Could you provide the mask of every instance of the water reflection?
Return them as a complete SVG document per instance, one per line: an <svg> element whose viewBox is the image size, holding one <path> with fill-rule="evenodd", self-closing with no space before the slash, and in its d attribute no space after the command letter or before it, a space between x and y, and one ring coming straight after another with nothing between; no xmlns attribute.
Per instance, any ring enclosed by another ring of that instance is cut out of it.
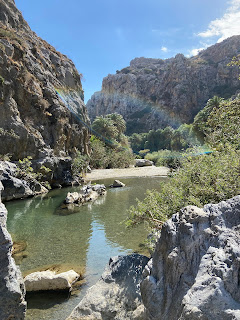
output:
<svg viewBox="0 0 240 320"><path fill-rule="evenodd" d="M78 302L88 287L94 284L99 278L110 257L120 254L125 254L135 251L141 252L141 244L147 236L147 232L142 226L127 231L123 222L126 217L126 212L130 205L136 204L136 198L143 199L146 189L159 189L159 180L165 178L126 178L120 180L127 185L123 188L109 188L106 195L98 198L94 203L88 203L82 206L73 208L74 214L59 214L58 210L69 191L76 191L80 188L68 188L52 191L43 197L38 197L27 200L15 201L7 203L8 215L8 230L12 234L14 241L27 241L26 257L22 261L20 267L24 273L34 270L39 270L52 265L57 265L67 269L73 268L77 271L85 269L86 283L79 292L70 297L60 297L59 301L48 296L28 295L28 306L27 319L42 320L63 320L67 317ZM114 179L99 181L109 187Z"/></svg>

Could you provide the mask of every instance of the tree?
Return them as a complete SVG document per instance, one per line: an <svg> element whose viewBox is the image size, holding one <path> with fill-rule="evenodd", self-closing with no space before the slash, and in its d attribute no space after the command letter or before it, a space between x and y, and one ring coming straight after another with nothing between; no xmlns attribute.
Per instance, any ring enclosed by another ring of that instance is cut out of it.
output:
<svg viewBox="0 0 240 320"><path fill-rule="evenodd" d="M113 119L112 121L109 117L97 116L92 125L92 129L93 133L99 137L99 138L104 140L105 142L109 144L113 144L116 143L115 139L116 139L118 135L118 131L116 126L114 124Z"/></svg>

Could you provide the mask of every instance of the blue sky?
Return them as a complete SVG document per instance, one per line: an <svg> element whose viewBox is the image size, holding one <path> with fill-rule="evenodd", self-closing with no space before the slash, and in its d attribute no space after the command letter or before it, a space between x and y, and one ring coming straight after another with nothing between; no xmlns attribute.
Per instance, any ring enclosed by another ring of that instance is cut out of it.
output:
<svg viewBox="0 0 240 320"><path fill-rule="evenodd" d="M85 103L94 92L101 90L101 84L103 77L129 65L130 60L136 57L168 58L174 56L178 53L183 53L186 57L196 54L199 50L235 34L240 34L240 0L125 0L90 0L86 1L76 0L43 0L39 1L27 0L15 0L17 6L32 29L41 37L46 40L57 49L73 60L79 72L83 74L83 86L85 93Z"/></svg>

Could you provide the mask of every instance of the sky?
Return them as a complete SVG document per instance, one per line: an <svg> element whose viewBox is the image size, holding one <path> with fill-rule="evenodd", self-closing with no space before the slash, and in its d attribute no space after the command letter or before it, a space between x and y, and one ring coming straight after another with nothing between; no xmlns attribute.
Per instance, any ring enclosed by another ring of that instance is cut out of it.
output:
<svg viewBox="0 0 240 320"><path fill-rule="evenodd" d="M85 104L93 93L101 90L102 79L109 74L115 74L116 70L129 66L131 60L137 57L159 58L163 59L172 57L181 52L188 57L193 55L213 44L234 35L240 34L240 0L100 0L43 0L39 1L27 0L15 0L17 6L32 29L42 38L47 41L58 50L73 60L78 70L83 76L82 84L85 94Z"/></svg>

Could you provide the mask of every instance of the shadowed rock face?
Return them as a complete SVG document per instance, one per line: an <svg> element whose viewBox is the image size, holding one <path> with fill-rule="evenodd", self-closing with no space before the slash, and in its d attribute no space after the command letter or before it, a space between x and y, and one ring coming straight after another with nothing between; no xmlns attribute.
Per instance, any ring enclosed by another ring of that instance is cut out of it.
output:
<svg viewBox="0 0 240 320"><path fill-rule="evenodd" d="M158 319L165 320L195 320L199 319L210 320L217 320L240 319L240 288L239 284L240 264L240 195L229 200L216 204L208 204L202 209L192 206L186 207L167 221L164 225L151 262L144 270L145 279L141 284L141 291L143 302L147 312L147 319L152 320Z"/></svg>
<svg viewBox="0 0 240 320"><path fill-rule="evenodd" d="M88 153L88 130L86 126L89 122L83 100L83 93L80 76L71 60L57 51L45 41L38 37L30 28L16 7L13 0L0 0L0 107L1 111L0 122L0 154L12 154L12 160L17 160L31 155L35 159L55 156L64 157L74 154L77 149L85 153ZM74 117L69 108L76 113L78 118ZM62 98L57 94L56 89L60 92Z"/></svg>
<svg viewBox="0 0 240 320"><path fill-rule="evenodd" d="M11 237L6 228L7 212L6 208L1 202L1 197L2 185L0 181L0 298L0 320L7 320L11 319L16 320L22 320L25 318L26 304L25 299L24 301L25 291L22 276L20 271L11 255L13 243Z"/></svg>
<svg viewBox="0 0 240 320"><path fill-rule="evenodd" d="M99 319L110 320L114 319L119 320L125 319L138 320L144 320L144 309L141 301L140 288L140 283L142 279L142 272L149 259L147 257L137 254L134 254L126 256L121 256L110 258L109 263L104 272L100 280L92 287L88 290L86 295L74 310L68 320L87 319Z"/></svg>
<svg viewBox="0 0 240 320"><path fill-rule="evenodd" d="M238 77L239 68L226 66L235 54L240 53L240 36L234 36L220 43L213 45L196 56L188 59L181 54L179 54L174 58L164 60L158 59L136 58L130 62L130 66L119 71L114 75L109 75L103 79L101 91L94 94L88 102L87 106L91 120L97 116L115 112L120 113L127 122L127 132L146 132L151 129L155 129L169 125L176 127L183 123L192 121L197 112L203 108L208 99L216 95L227 98L235 94L236 90L240 89Z"/></svg>

